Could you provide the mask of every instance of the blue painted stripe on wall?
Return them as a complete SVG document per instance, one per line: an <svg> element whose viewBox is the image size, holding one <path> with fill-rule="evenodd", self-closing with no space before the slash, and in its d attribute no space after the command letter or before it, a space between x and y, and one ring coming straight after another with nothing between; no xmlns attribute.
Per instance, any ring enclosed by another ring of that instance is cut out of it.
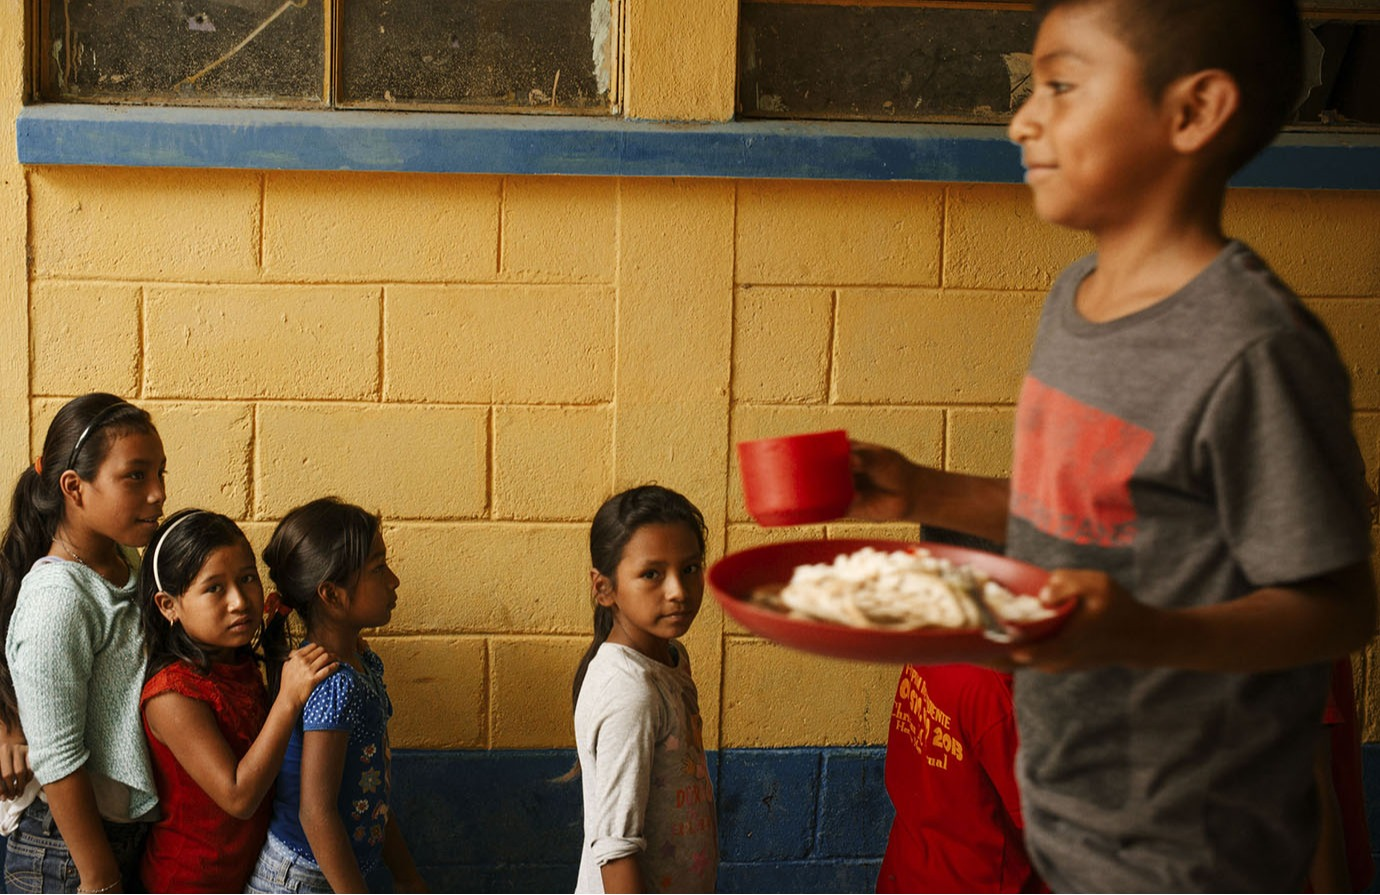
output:
<svg viewBox="0 0 1380 895"><path fill-rule="evenodd" d="M89 165L410 172L879 180L1016 183L1023 177L1017 148L1008 142L1002 126L746 121L707 124L650 122L611 118L372 112L178 108L43 103L22 109L17 121L17 153L22 164ZM1234 186L1380 190L1380 135L1288 134L1239 174Z"/></svg>

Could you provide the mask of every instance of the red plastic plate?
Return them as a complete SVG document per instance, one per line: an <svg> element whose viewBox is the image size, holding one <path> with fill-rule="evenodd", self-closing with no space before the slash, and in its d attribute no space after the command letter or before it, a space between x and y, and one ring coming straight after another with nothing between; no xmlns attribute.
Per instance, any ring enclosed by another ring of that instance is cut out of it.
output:
<svg viewBox="0 0 1380 895"><path fill-rule="evenodd" d="M929 628L905 631L866 629L793 617L749 602L750 595L758 586L787 583L797 565L832 562L836 556L868 547L884 551L909 550L923 547L935 555L979 568L1014 593L1036 595L1048 577L1046 570L999 555L939 543L872 539L846 539L786 542L758 547L731 554L714 563L708 572L709 587L727 614L750 632L795 649L836 658L887 663L936 664L989 660L1004 656L1010 645L989 640L980 629ZM1051 636L1066 620L1074 605L1070 603L1056 607L1054 616L1032 623L1016 623L1009 626L1014 642L1029 642Z"/></svg>

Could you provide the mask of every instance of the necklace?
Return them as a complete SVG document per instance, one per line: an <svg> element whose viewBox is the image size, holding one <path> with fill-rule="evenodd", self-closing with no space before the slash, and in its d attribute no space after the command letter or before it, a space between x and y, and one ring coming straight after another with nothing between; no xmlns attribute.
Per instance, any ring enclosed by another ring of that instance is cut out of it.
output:
<svg viewBox="0 0 1380 895"><path fill-rule="evenodd" d="M92 568L59 532L55 531L54 537L75 560L80 564L88 568Z"/></svg>

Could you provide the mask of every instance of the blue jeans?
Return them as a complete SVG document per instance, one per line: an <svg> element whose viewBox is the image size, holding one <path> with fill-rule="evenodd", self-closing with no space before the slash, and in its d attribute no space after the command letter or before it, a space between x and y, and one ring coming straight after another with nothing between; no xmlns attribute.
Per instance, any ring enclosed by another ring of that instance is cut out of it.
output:
<svg viewBox="0 0 1380 895"><path fill-rule="evenodd" d="M332 893L333 889L315 861L298 855L270 832L245 890L250 893Z"/></svg>
<svg viewBox="0 0 1380 895"><path fill-rule="evenodd" d="M80 882L79 875L69 850L53 820L47 804L37 799L25 809L17 827L8 838L4 871L5 885L8 892L38 893L43 892L77 893ZM105 830L121 872L125 892L142 891L138 873L147 824L138 822L120 823L104 821Z"/></svg>

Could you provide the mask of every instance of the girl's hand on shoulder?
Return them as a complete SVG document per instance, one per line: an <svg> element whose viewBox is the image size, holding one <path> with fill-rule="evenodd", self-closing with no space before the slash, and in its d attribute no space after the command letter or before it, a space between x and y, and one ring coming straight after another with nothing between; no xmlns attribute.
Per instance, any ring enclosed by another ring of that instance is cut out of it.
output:
<svg viewBox="0 0 1380 895"><path fill-rule="evenodd" d="M1060 569L1053 572L1040 596L1045 605L1056 605L1072 600L1078 602L1066 623L1050 639L1012 649L1009 656L1017 666L1026 666L1049 672L1059 672L1115 665L1137 665L1137 652L1152 631L1157 610L1137 601L1108 575L1099 571Z"/></svg>
<svg viewBox="0 0 1380 895"><path fill-rule="evenodd" d="M339 665L335 657L319 644L308 644L291 652L283 664L280 681L279 696L290 700L296 709L301 710L315 686L331 675Z"/></svg>

